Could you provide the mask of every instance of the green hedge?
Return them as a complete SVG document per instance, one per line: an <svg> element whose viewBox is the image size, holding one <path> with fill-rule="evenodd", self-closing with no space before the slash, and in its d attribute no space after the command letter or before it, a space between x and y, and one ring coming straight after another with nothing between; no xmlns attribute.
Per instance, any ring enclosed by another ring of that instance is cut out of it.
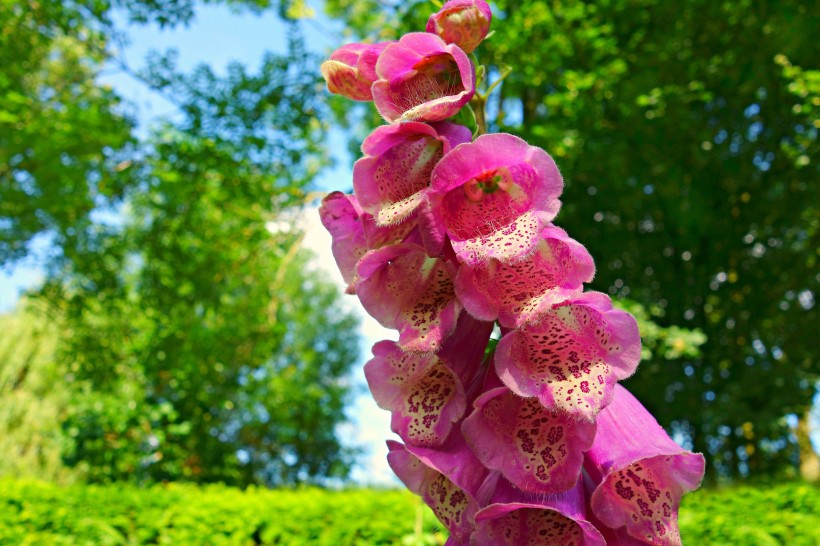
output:
<svg viewBox="0 0 820 546"><path fill-rule="evenodd" d="M363 546L375 545L430 546L443 544L445 537L432 515L408 492L392 490L359 490L327 491L315 489L270 491L261 489L240 490L217 486L203 487L175 484L142 489L124 485L59 487L38 482L0 481L0 545L146 545L151 544L185 546L204 545ZM804 484L784 484L771 487L741 487L719 490L706 490L687 496L679 518L685 545L766 546L773 545L820 546L820 489Z"/></svg>

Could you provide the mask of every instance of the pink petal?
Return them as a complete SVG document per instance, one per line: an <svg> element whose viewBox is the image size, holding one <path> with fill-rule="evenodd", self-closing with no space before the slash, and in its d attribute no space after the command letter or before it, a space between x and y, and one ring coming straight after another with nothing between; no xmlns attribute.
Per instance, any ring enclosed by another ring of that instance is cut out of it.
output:
<svg viewBox="0 0 820 546"><path fill-rule="evenodd" d="M480 135L474 142L460 145L442 159L433 171L431 185L424 214L424 230L436 236L430 237L440 242L444 233L449 237L460 261L472 266L481 265L491 259L507 262L518 260L534 252L542 230L557 213L560 206L559 196L563 186L562 179L555 164L548 154L539 148L530 146L520 138L507 134Z"/></svg>
<svg viewBox="0 0 820 546"><path fill-rule="evenodd" d="M476 529L472 536L472 546L606 546L604 539L591 523L585 519L583 491L580 480L570 489L562 493L551 495L533 495L517 490L502 479L498 485L491 504L478 512L475 517Z"/></svg>
<svg viewBox="0 0 820 546"><path fill-rule="evenodd" d="M389 45L381 54L376 65L376 72L380 79L373 84L372 91L375 105L380 114L389 122L400 121L441 121L457 113L472 97L475 91L475 68L464 52L455 45L448 45L438 37L428 33L410 33L405 35L396 43Z"/></svg>
<svg viewBox="0 0 820 546"><path fill-rule="evenodd" d="M592 495L591 506L596 517L606 525L614 529L624 528L631 537L657 546L679 546L681 543L677 520L679 506L682 495L699 487L704 473L705 463L703 456L682 449L674 442L646 409L624 387L616 386L613 401L598 415L598 432L592 447L588 452L585 466L591 478L598 484Z"/></svg>
<svg viewBox="0 0 820 546"><path fill-rule="evenodd" d="M484 357L485 351L495 323L477 320L466 313L460 313L454 332L445 341L437 356L459 379L462 385L467 389L477 380L481 380L477 376ZM472 398L478 397L477 392Z"/></svg>
<svg viewBox="0 0 820 546"><path fill-rule="evenodd" d="M462 384L454 374L437 356L404 352L392 341L382 341L373 346L374 357L365 365L364 369L368 384L376 402L381 408L392 412L391 429L399 435L407 444L424 447L440 446L450 433L454 423L461 419L466 409L466 396Z"/></svg>
<svg viewBox="0 0 820 546"><path fill-rule="evenodd" d="M510 332L501 339L496 350L496 369L500 378L512 391L522 396L536 396L544 406L563 410L591 421L610 402L615 382L634 373L640 359L640 338L636 321L630 314L613 308L608 296L595 292L589 292L558 305L541 316L540 322Z"/></svg>
<svg viewBox="0 0 820 546"><path fill-rule="evenodd" d="M469 449L460 434L454 432L443 447L437 450L403 445L397 442L388 441L388 462L395 473L412 492L421 496L425 503L429 505L437 517L447 528L456 544L466 544L473 529L474 516L479 507L475 495L487 475L487 471L478 461Z"/></svg>
<svg viewBox="0 0 820 546"><path fill-rule="evenodd" d="M361 217L361 211L355 197L346 195L340 192L332 192L324 198L319 209L320 217L323 225L332 236L332 253L344 280L348 285L348 292L354 291L357 279L356 270L356 265L359 259L366 253L368 249Z"/></svg>
<svg viewBox="0 0 820 546"><path fill-rule="evenodd" d="M470 138L470 129L450 123L431 125L415 122L398 124L379 127L365 139L362 147L366 156L355 163L353 171L354 190L363 209L375 218L377 225L384 226L397 224L406 220L412 215L424 197L429 186L432 169L450 148ZM447 135L438 133L437 128L445 131Z"/></svg>
<svg viewBox="0 0 820 546"><path fill-rule="evenodd" d="M467 53L471 53L483 40L488 33L492 17L489 5L484 0L449 0L438 12L429 18L426 28L426 32L438 34L445 42L456 44Z"/></svg>
<svg viewBox="0 0 820 546"><path fill-rule="evenodd" d="M440 347L442 342L453 332L461 307L455 297L453 283L457 267L449 260L429 257L421 245L403 243L368 252L358 263L359 280L357 292L365 310L385 327L398 329L400 334L398 344L404 350L414 352L436 352Z"/></svg>
<svg viewBox="0 0 820 546"><path fill-rule="evenodd" d="M575 419L569 414L545 409L536 398L520 398L504 386L485 393L475 401L475 411L463 422L462 429L465 437L482 463L492 470L499 470L509 481L522 490L535 493L553 493L567 490L575 485L578 480L583 462L583 454L592 444L595 433L595 424Z"/></svg>
<svg viewBox="0 0 820 546"><path fill-rule="evenodd" d="M461 267L456 280L456 293L467 311L477 318L484 320L498 320L502 326L515 328L538 320L541 315L551 307L578 293L583 283L591 281L594 275L594 262L584 246L567 236L566 232L560 228L550 225L542 231L540 240L534 253L520 261L505 263L492 259L485 266Z"/></svg>

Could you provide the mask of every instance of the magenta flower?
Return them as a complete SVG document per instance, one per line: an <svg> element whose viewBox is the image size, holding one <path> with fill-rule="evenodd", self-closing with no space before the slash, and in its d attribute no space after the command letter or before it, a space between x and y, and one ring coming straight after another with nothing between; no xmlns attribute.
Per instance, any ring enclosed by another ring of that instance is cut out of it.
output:
<svg viewBox="0 0 820 546"><path fill-rule="evenodd" d="M372 86L373 100L378 111L388 122L403 121L441 121L456 114L475 94L475 68L465 53L457 45L449 45L435 35L426 33L410 33L405 35L396 43L389 45L381 54L376 65L376 72L379 78Z"/></svg>
<svg viewBox="0 0 820 546"><path fill-rule="evenodd" d="M431 258L422 246L410 243L403 243L368 252L358 263L359 280L356 290L364 309L385 327L399 330L398 344L403 350L413 352L436 352L440 347L442 342L453 332L461 307L455 296L453 285L457 266L453 259Z"/></svg>
<svg viewBox="0 0 820 546"><path fill-rule="evenodd" d="M616 530L623 527L631 537L656 546L680 546L681 542L677 522L678 509L682 495L697 488L703 478L705 463L703 456L684 450L674 442L646 409L624 387L617 385L612 403L599 414L597 435L585 461L585 468L597 486L591 497L591 507L596 517L605 525Z"/></svg>
<svg viewBox="0 0 820 546"><path fill-rule="evenodd" d="M510 263L491 260L482 266L460 268L456 280L456 292L465 309L475 317L484 320L498 320L502 327L514 328L537 321L541 315L553 306L580 292L583 283L592 281L596 269L593 260L584 246L569 237L563 229L549 224L542 232L534 253L522 260Z"/></svg>
<svg viewBox="0 0 820 546"><path fill-rule="evenodd" d="M355 292L358 281L357 264L367 251L404 241L415 228L415 223L406 223L401 225L381 228L376 226L372 217L362 211L355 196L344 194L340 192L332 192L324 198L319 209L320 217L323 225L332 236L332 253L344 280L348 285L346 292L351 295Z"/></svg>
<svg viewBox="0 0 820 546"><path fill-rule="evenodd" d="M463 434L481 462L490 469L499 471L518 488L533 493L552 493L564 491L574 486L578 480L583 462L583 452L591 447L595 433L595 424L575 419L570 414L544 408L536 398L521 398L503 386L490 390L479 397L474 404L475 409L462 425Z"/></svg>
<svg viewBox="0 0 820 546"><path fill-rule="evenodd" d="M484 349L492 331L493 323L477 321L463 312L456 325L455 332L444 341L442 348L436 355L403 352L394 342L384 341L374 344L373 351L374 357L364 367L365 376L372 394L379 407L392 412L391 428L408 445L427 447L440 446L451 432L454 424L461 421L468 405L465 390L474 382L484 356Z"/></svg>
<svg viewBox="0 0 820 546"><path fill-rule="evenodd" d="M454 146L471 140L471 132L468 128L444 121L431 126L417 121L379 127L365 139L362 148L365 156L356 162L353 169L353 183L355 193L363 210L372 215L380 226L393 225L404 221L412 215L425 195L430 184L430 175L437 162Z"/></svg>
<svg viewBox="0 0 820 546"><path fill-rule="evenodd" d="M450 538L446 544L459 545L466 545L473 530L475 512L480 508L475 496L488 473L469 449L458 431L454 431L441 449L431 449L404 445L393 441L386 442L389 449L388 462L395 473L408 488L412 492L420 496L450 533Z"/></svg>
<svg viewBox="0 0 820 546"><path fill-rule="evenodd" d="M471 541L471 546L605 546L606 542L598 530L586 519L583 487L579 479L572 488L562 493L547 495L538 495L528 494L516 489L502 479L495 484L492 500L489 505L477 512L475 516L476 528ZM488 479L482 489L492 480Z"/></svg>
<svg viewBox="0 0 820 546"><path fill-rule="evenodd" d="M437 13L431 15L426 26L426 32L437 34L447 43L456 44L467 53L471 53L487 36L492 18L492 14L489 6L484 0L448 0Z"/></svg>
<svg viewBox="0 0 820 546"><path fill-rule="evenodd" d="M357 101L369 101L374 99L370 88L377 79L375 68L377 60L380 54L391 42L383 42L374 44L353 43L344 45L332 53L329 60L324 62L320 68L327 85L329 91Z"/></svg>
<svg viewBox="0 0 820 546"><path fill-rule="evenodd" d="M536 396L545 407L560 409L592 421L598 412L610 402L615 382L629 376L634 372L640 359L640 338L636 320L628 313L613 308L610 298L602 293L588 292L557 305L542 315L539 322L508 333L499 342L496 352L496 369L500 378L512 391L521 396Z"/></svg>
<svg viewBox="0 0 820 546"><path fill-rule="evenodd" d="M535 252L543 229L556 215L560 207L559 196L563 188L562 178L552 158L544 150L529 145L520 138L504 133L483 135L471 143L459 145L443 158L433 170L427 205L420 220L426 244L434 254L441 251L448 236L460 260L473 267L483 265L492 258L505 263L521 259Z"/></svg>
<svg viewBox="0 0 820 546"><path fill-rule="evenodd" d="M379 407L392 412L391 429L400 436L406 444L424 447L434 447L442 444L449 434L454 424L462 418L466 408L466 396L461 382L449 368L435 355L403 352L393 341L381 341L373 346L373 358L365 366L364 371L372 394Z"/></svg>

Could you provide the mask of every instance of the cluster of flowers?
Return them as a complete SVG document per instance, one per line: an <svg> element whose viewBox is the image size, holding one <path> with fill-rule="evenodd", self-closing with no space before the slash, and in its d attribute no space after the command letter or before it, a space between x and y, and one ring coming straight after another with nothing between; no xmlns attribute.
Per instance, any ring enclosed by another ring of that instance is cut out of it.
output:
<svg viewBox="0 0 820 546"><path fill-rule="evenodd" d="M391 428L405 443L389 441L389 464L406 486L422 497L450 532L449 545L680 545L677 516L681 495L699 486L704 470L703 456L682 450L628 391L616 383L635 372L641 351L637 322L630 314L614 308L608 295L582 290L594 276L594 263L586 249L551 222L559 211L563 179L547 152L509 134L474 135L470 129L450 121L476 94L476 68L468 55L487 35L492 14L484 0L451 0L429 19L426 32L410 33L395 42L344 45L321 68L330 90L355 100L372 100L388 124L377 128L362 144L364 156L353 165L354 195L330 193L319 212L333 239L333 253L349 290L382 325L399 330L399 340L378 342L364 371L378 406L392 412ZM494 350L486 350L496 320L503 335Z"/></svg>

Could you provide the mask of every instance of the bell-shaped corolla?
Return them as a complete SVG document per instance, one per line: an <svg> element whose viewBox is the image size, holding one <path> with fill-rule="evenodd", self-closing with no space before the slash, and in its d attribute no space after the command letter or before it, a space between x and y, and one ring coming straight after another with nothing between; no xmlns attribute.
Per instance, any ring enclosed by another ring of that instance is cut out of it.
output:
<svg viewBox="0 0 820 546"><path fill-rule="evenodd" d="M319 212L321 221L332 237L332 252L343 279L348 284L346 292L354 295L358 280L357 263L368 251L404 241L416 228L416 222L407 222L400 225L385 227L376 226L372 216L362 211L355 196L336 191L329 194L323 199Z"/></svg>
<svg viewBox="0 0 820 546"><path fill-rule="evenodd" d="M466 395L460 380L435 354L409 353L402 350L393 341L382 341L375 344L372 350L375 357L365 364L364 371L369 387L378 406L391 412L391 428L406 444L423 447L433 447L441 445L450 433L454 424L462 419L466 408Z"/></svg>
<svg viewBox="0 0 820 546"><path fill-rule="evenodd" d="M375 344L372 349L374 357L364 366L365 375L372 394L378 406L391 412L391 428L408 445L427 447L440 446L449 435L455 424L463 419L468 403L465 389L471 386L479 370L492 329L493 323L478 321L466 313L462 313L458 320L454 333L449 336L437 354L404 352L393 341L382 341Z"/></svg>
<svg viewBox="0 0 820 546"><path fill-rule="evenodd" d="M437 13L431 15L426 26L426 32L437 34L447 43L456 44L467 53L471 53L484 39L488 34L492 18L491 9L485 0L448 0Z"/></svg>
<svg viewBox="0 0 820 546"><path fill-rule="evenodd" d="M420 496L450 533L447 545L467 545L474 526L474 517L479 507L476 497L477 492L486 478L489 471L481 465L456 429L441 448L435 449L407 446L394 441L387 441L389 452L387 457L390 467L410 491Z"/></svg>
<svg viewBox="0 0 820 546"><path fill-rule="evenodd" d="M382 42L374 44L354 43L346 44L332 53L329 60L325 61L320 68L327 85L329 91L357 101L370 101L374 99L371 90L372 84L378 79L375 69L377 60L382 51L392 42Z"/></svg>
<svg viewBox="0 0 820 546"><path fill-rule="evenodd" d="M440 159L454 147L471 139L471 132L467 127L447 122L442 122L430 125L418 121L377 127L365 140L362 147L365 156L354 163L353 172L354 192L362 209L373 216L378 226L394 225L406 221L416 210L429 188L431 172Z"/></svg>
<svg viewBox="0 0 820 546"><path fill-rule="evenodd" d="M634 396L621 386L617 384L612 402L597 417L598 430L594 443L586 455L585 468L596 487L591 496L591 507L596 519L619 533L625 532L633 538L648 544L659 546L680 546L681 540L677 522L680 500L683 494L698 488L703 477L705 466L704 456L680 448Z"/></svg>
<svg viewBox="0 0 820 546"><path fill-rule="evenodd" d="M542 232L534 253L519 261L505 263L492 259L482 266L460 267L456 280L456 292L466 311L482 320L498 320L502 327L515 328L537 321L542 314L553 306L581 292L583 283L592 281L595 271L593 259L584 246L569 237L563 229L550 224Z"/></svg>
<svg viewBox="0 0 820 546"><path fill-rule="evenodd" d="M471 99L475 92L475 68L469 58L458 46L446 43L436 35L425 33L410 33L405 35L396 43L391 44L381 53L376 64L376 73L379 78L372 86L374 105L387 122L421 121L428 122L442 121L454 115Z"/></svg>
<svg viewBox="0 0 820 546"><path fill-rule="evenodd" d="M442 343L454 330L461 308L454 291L454 282L457 266L453 258L431 258L420 244L402 243L369 252L358 261L357 271L359 276L356 292L365 310L385 327L397 329L399 333L398 345L402 350L421 353L438 351Z"/></svg>
<svg viewBox="0 0 820 546"><path fill-rule="evenodd" d="M484 393L474 403L474 410L462 424L463 434L481 462L491 470L497 470L515 486L525 491L535 493L555 493L568 490L575 485L579 478L583 462L583 454L592 444L595 433L595 424L575 418L571 415L560 411L546 409L536 398L521 398L502 385Z"/></svg>
<svg viewBox="0 0 820 546"><path fill-rule="evenodd" d="M635 318L628 313L614 308L609 297L599 292L587 292L555 306L541 316L538 322L507 333L497 345L495 358L496 370L503 383L518 395L527 397L536 396L545 407L562 410L592 422L601 409L611 400L615 383L631 375L639 364L641 348L639 331Z"/></svg>
<svg viewBox="0 0 820 546"><path fill-rule="evenodd" d="M495 484L491 502L475 514L476 527L471 537L471 546L605 546L606 542L599 531L586 519L583 487L579 479L568 491L550 495L526 493L516 488L502 478ZM491 477L484 483L483 490L491 481ZM483 491L479 491L478 496L484 495Z"/></svg>
<svg viewBox="0 0 820 546"><path fill-rule="evenodd" d="M443 158L432 172L430 189L419 220L425 243L432 254L439 254L445 247L448 236L460 261L472 267L486 264L491 258L506 263L523 259L536 251L543 230L556 215L560 207L559 196L563 188L562 178L553 160L544 150L528 144L523 140L508 133L480 135L474 142L459 145Z"/></svg>

